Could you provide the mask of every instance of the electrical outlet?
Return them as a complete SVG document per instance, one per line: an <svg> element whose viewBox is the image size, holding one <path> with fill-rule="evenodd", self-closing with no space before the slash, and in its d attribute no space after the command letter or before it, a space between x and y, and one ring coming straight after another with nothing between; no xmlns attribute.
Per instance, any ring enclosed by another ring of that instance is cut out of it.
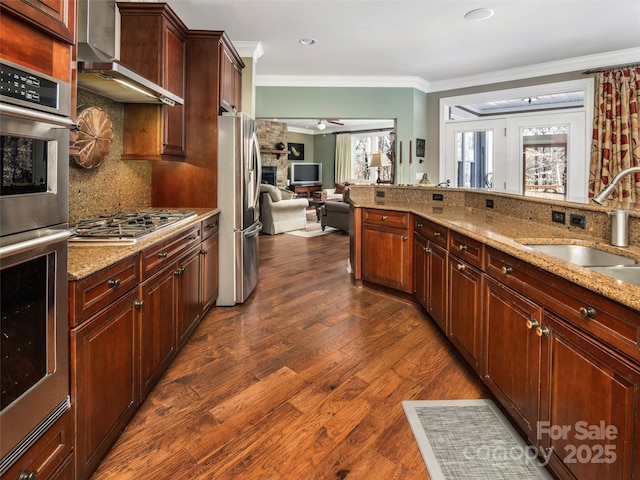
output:
<svg viewBox="0 0 640 480"><path fill-rule="evenodd" d="M552 211L552 222L554 222L564 224L566 223L566 217L565 212L556 211Z"/></svg>
<svg viewBox="0 0 640 480"><path fill-rule="evenodd" d="M493 199L485 199L485 206L488 208L494 208L494 203Z"/></svg>
<svg viewBox="0 0 640 480"><path fill-rule="evenodd" d="M376 196L379 197L385 197L385 191L381 191L379 190L377 191L376 192Z"/></svg>
<svg viewBox="0 0 640 480"><path fill-rule="evenodd" d="M585 215L581 215L575 214L571 213L573 214L570 214L570 225L579 227L583 229L587 228L586 227L586 217Z"/></svg>
<svg viewBox="0 0 640 480"><path fill-rule="evenodd" d="M435 193L433 194L432 195L432 200L435 201L443 201L443 194Z"/></svg>

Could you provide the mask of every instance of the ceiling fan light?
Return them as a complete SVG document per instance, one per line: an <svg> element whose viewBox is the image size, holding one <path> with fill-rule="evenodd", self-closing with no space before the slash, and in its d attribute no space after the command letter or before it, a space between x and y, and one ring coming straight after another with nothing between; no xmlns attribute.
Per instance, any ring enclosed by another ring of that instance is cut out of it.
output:
<svg viewBox="0 0 640 480"><path fill-rule="evenodd" d="M324 130L326 128L326 124L322 121L319 121L317 125L318 130Z"/></svg>

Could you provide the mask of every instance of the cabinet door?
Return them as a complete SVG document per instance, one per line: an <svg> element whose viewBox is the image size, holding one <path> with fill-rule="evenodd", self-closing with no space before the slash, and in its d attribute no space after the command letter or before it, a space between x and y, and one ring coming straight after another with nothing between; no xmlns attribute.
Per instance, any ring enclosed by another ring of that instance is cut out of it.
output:
<svg viewBox="0 0 640 480"><path fill-rule="evenodd" d="M192 333L200 319L202 310L200 283L201 274L200 269L201 257L200 252L200 248L195 248L191 253L187 254L185 258L178 263L178 267L175 273L177 276L176 288L177 302L177 345L178 349L182 347Z"/></svg>
<svg viewBox="0 0 640 480"><path fill-rule="evenodd" d="M362 267L363 279L375 283L411 293L412 289L412 267L411 263L412 241L408 231L395 228L388 228L372 225L363 225L363 250Z"/></svg>
<svg viewBox="0 0 640 480"><path fill-rule="evenodd" d="M176 354L175 341L175 305L174 282L176 277L174 273L177 267L173 265L140 285L140 297L144 303L139 309L140 319L140 332L139 336L140 346L140 401L144 400Z"/></svg>
<svg viewBox="0 0 640 480"><path fill-rule="evenodd" d="M235 63L227 47L223 46L220 65L221 78L220 79L220 103L222 108L229 111L235 108L239 110L241 107L240 103L241 93L241 71Z"/></svg>
<svg viewBox="0 0 640 480"><path fill-rule="evenodd" d="M415 234L414 237L414 254L413 258L414 262L414 294L419 303L426 309L427 307L426 299L427 291L427 258L428 242L421 235Z"/></svg>
<svg viewBox="0 0 640 480"><path fill-rule="evenodd" d="M484 291L484 342L483 375L486 384L507 409L511 416L530 438L534 440L536 433L536 423L538 412L538 397L540 349L540 342L535 329L540 325L542 312L540 307L508 288L486 276Z"/></svg>
<svg viewBox="0 0 640 480"><path fill-rule="evenodd" d="M48 34L69 44L75 44L75 18L76 0L24 0L20 1L10 0L2 0L0 3L3 9L7 8L28 23L48 33Z"/></svg>
<svg viewBox="0 0 640 480"><path fill-rule="evenodd" d="M479 365L481 352L482 292L482 276L481 272L465 262L451 255L449 263L448 282L448 298L450 299L448 313L447 335L474 370L479 371Z"/></svg>
<svg viewBox="0 0 640 480"><path fill-rule="evenodd" d="M137 363L138 353L136 341L136 316L134 303L137 298L137 290L134 290L75 329L71 330L72 390L76 415L75 450L76 479L88 479L133 415L137 406Z"/></svg>
<svg viewBox="0 0 640 480"><path fill-rule="evenodd" d="M426 300L427 310L432 318L439 324L443 331L446 331L446 326L448 298L448 254L446 250L440 247L433 242L429 242L427 256L427 285Z"/></svg>
<svg viewBox="0 0 640 480"><path fill-rule="evenodd" d="M218 269L219 251L218 234L216 233L203 242L202 247L202 285L203 307L202 316L211 307L217 298L218 290Z"/></svg>
<svg viewBox="0 0 640 480"><path fill-rule="evenodd" d="M545 314L543 323L541 384L542 390L538 441L546 451L551 450L551 462L554 467L579 479L625 479L640 478L640 416L638 412L638 402L640 394L640 371L619 359L606 349L587 339L558 318Z"/></svg>

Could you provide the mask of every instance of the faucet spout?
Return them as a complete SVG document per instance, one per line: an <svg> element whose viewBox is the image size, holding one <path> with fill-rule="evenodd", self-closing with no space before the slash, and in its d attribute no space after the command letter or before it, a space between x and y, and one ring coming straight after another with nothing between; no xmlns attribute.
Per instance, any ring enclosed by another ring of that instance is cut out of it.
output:
<svg viewBox="0 0 640 480"><path fill-rule="evenodd" d="M623 170L616 175L615 175L610 184L601 190L593 199L594 202L601 205L603 204L617 186L623 177L629 174L636 173L640 172L640 165L635 167L631 167Z"/></svg>

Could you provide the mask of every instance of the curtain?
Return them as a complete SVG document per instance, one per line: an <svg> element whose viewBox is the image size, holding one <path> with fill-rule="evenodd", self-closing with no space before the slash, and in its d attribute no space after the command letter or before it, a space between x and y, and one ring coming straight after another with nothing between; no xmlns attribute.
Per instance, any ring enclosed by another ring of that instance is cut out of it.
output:
<svg viewBox="0 0 640 480"><path fill-rule="evenodd" d="M352 176L351 167L352 163L351 152L351 134L337 134L336 137L335 164L335 182L343 182L353 177Z"/></svg>
<svg viewBox="0 0 640 480"><path fill-rule="evenodd" d="M592 143L590 164L589 195L591 199L610 182L616 174L627 168L640 165L640 136L639 123L640 101L640 67L636 67L596 73L596 84ZM624 177L611 197L625 202L636 203L640 201L640 173Z"/></svg>

